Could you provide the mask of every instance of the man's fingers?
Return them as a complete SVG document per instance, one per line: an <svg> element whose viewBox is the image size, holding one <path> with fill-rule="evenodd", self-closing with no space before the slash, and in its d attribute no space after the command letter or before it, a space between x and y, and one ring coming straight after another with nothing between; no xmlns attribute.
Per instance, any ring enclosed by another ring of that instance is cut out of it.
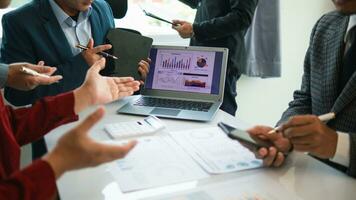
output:
<svg viewBox="0 0 356 200"><path fill-rule="evenodd" d="M104 45L100 45L92 49L93 54L94 53L97 53L102 52L108 50L112 48L112 45L108 44Z"/></svg>
<svg viewBox="0 0 356 200"><path fill-rule="evenodd" d="M57 69L56 67L52 67L41 65L25 64L24 66L33 70L34 70L39 73L50 75L52 75Z"/></svg>
<svg viewBox="0 0 356 200"><path fill-rule="evenodd" d="M284 130L284 132L283 132L285 137L290 139L296 137L304 137L309 135L312 134L314 129L315 129L314 124L309 124L305 125L292 127L289 128Z"/></svg>
<svg viewBox="0 0 356 200"><path fill-rule="evenodd" d="M273 129L271 127L263 126L256 126L254 127L253 127L247 130L247 132L248 132L253 135L257 135L267 133L271 130Z"/></svg>
<svg viewBox="0 0 356 200"><path fill-rule="evenodd" d="M134 91L121 92L121 90L118 94L118 97L116 98L120 98L129 96L133 95Z"/></svg>
<svg viewBox="0 0 356 200"><path fill-rule="evenodd" d="M299 116L294 116L289 119L286 123L282 125L282 130L288 129L288 128L292 127L305 125L310 124L316 121L317 120L319 120L317 116L313 115L297 115Z"/></svg>
<svg viewBox="0 0 356 200"><path fill-rule="evenodd" d="M290 139L290 142L294 145L309 145L313 143L314 141L314 136L312 135L307 135L309 136L299 137L294 137Z"/></svg>
<svg viewBox="0 0 356 200"><path fill-rule="evenodd" d="M263 160L263 165L266 166L271 166L273 163L277 155L277 149L273 147L270 147L268 150L268 154Z"/></svg>
<svg viewBox="0 0 356 200"><path fill-rule="evenodd" d="M88 42L87 46L89 49L93 49L94 45L94 41L91 37Z"/></svg>
<svg viewBox="0 0 356 200"><path fill-rule="evenodd" d="M136 141L132 141L127 144L121 146L115 145L110 145L98 144L98 150L100 147L101 156L101 160L98 162L106 162L122 158L124 157L136 146L137 142Z"/></svg>
<svg viewBox="0 0 356 200"><path fill-rule="evenodd" d="M112 77L114 80L116 84L118 84L130 82L134 82L134 78L132 77Z"/></svg>
<svg viewBox="0 0 356 200"><path fill-rule="evenodd" d="M268 150L265 148L260 148L255 154L255 155L257 159L261 159L265 158L268 154Z"/></svg>
<svg viewBox="0 0 356 200"><path fill-rule="evenodd" d="M36 81L37 84L40 85L48 85L58 82L63 78L61 75L56 75L58 76L52 76L48 78L44 77L39 77L41 76L35 77Z"/></svg>
<svg viewBox="0 0 356 200"><path fill-rule="evenodd" d="M86 133L101 119L104 115L105 111L103 107L101 107L96 110L96 111L91 114L81 123L75 128L80 131L77 132L82 133Z"/></svg>
<svg viewBox="0 0 356 200"><path fill-rule="evenodd" d="M280 152L278 152L277 156L273 164L274 167L280 167L283 163L285 159L285 156Z"/></svg>
<svg viewBox="0 0 356 200"><path fill-rule="evenodd" d="M37 65L44 66L45 62L43 61L39 61Z"/></svg>
<svg viewBox="0 0 356 200"><path fill-rule="evenodd" d="M106 61L105 58L101 58L101 59L97 61L91 66L89 70L90 70L94 73L99 73L105 66Z"/></svg>

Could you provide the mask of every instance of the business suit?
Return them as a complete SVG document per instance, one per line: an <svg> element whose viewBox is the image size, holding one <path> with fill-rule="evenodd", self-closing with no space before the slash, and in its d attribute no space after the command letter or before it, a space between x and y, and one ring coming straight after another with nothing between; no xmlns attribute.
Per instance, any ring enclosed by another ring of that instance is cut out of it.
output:
<svg viewBox="0 0 356 200"><path fill-rule="evenodd" d="M236 94L236 83L243 69L247 63L246 52L244 37L251 24L258 0L179 0L182 2L197 10L196 16L193 26L194 36L191 40L190 45L195 46L220 47L228 48L229 52L227 72L224 97L224 101L221 109L235 116L237 105L235 100Z"/></svg>
<svg viewBox="0 0 356 200"><path fill-rule="evenodd" d="M354 73L341 92L338 86L340 83L340 73L342 65L342 61L345 49L344 39L349 20L349 16L343 15L337 12L332 12L322 17L318 22L314 28L311 36L310 45L306 55L303 79L301 89L294 92L294 100L290 102L289 107L284 113L279 123L288 120L288 118L295 115L308 114L320 115L331 111L336 113L336 118L328 123L328 126L337 131L349 133L350 139L350 165L346 172L350 175L356 177L356 86L356 73ZM330 164L331 161L324 161Z"/></svg>
<svg viewBox="0 0 356 200"><path fill-rule="evenodd" d="M17 106L31 104L41 97L59 94L76 88L81 85L85 78L86 72L89 67L81 54L75 56L71 53L69 44L52 10L48 0L35 0L20 8L5 14L2 21L4 33L3 36L3 42L1 48L1 61L5 63L23 62L36 63L41 60L45 61L46 65L58 67L56 74L62 75L63 79L59 83L46 86L40 86L32 91L26 92L20 91L10 88L5 88L5 96L8 101ZM114 27L114 24L112 12L106 1L100 0L95 0L92 5L92 12L89 19L91 24L93 37L95 45L100 45L105 43L105 37L108 30Z"/></svg>
<svg viewBox="0 0 356 200"><path fill-rule="evenodd" d="M49 0L35 0L19 8L4 15L2 20L3 28L3 42L1 48L1 60L6 63L23 62L36 63L42 60L49 66L57 67L56 74L62 75L63 79L58 83L46 86L40 86L33 90L26 92L7 87L5 89L5 96L8 101L14 105L19 106L30 104L43 97L55 95L72 90L80 86L84 80L89 67L81 54L73 55L68 41L50 5ZM95 0L92 4L92 11L89 19L91 26L93 40L95 45L100 45L105 43L105 37L108 30L114 27L113 16L111 10L106 1L100 0ZM47 151L43 139L41 139L33 143L33 159L43 156L42 155Z"/></svg>

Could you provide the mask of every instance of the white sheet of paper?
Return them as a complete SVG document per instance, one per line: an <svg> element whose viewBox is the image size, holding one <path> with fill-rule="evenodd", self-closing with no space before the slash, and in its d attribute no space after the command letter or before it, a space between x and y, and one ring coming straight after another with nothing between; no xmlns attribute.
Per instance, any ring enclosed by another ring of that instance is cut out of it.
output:
<svg viewBox="0 0 356 200"><path fill-rule="evenodd" d="M168 135L162 135L158 136L153 136L138 139L138 143L134 149L129 153L125 159L122 159L113 163L110 171L118 182L122 192L129 192L172 184L201 179L209 177L207 173Z"/></svg>
<svg viewBox="0 0 356 200"><path fill-rule="evenodd" d="M258 168L262 166L262 161L255 158L254 154L238 142L229 138L219 127L211 127L209 128L189 130L174 132L170 133L174 140L197 162L209 173L214 174L219 174L233 172L248 169Z"/></svg>

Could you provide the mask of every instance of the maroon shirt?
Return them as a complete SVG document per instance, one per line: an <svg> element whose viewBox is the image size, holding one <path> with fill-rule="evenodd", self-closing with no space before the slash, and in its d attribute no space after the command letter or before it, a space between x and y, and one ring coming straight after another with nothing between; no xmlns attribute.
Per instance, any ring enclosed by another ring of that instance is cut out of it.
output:
<svg viewBox="0 0 356 200"><path fill-rule="evenodd" d="M20 165L20 147L38 139L42 137L51 130L63 124L77 120L78 116L74 112L74 94L71 92L52 97L48 97L41 100L29 108L13 109L9 106L5 106L2 97L0 97L0 199L34 199L39 200L52 198L56 190L55 181L55 176L53 170L47 162L40 160L36 161L26 168L22 170L19 169Z"/></svg>

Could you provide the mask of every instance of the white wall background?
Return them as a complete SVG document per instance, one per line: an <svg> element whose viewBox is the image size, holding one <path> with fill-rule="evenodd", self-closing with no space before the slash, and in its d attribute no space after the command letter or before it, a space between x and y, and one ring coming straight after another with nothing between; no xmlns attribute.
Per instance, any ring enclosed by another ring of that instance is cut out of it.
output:
<svg viewBox="0 0 356 200"><path fill-rule="evenodd" d="M281 25L282 47L282 78L267 79L253 78L243 76L238 82L238 91L237 102L239 106L236 116L249 124L263 124L273 126L279 119L283 111L287 108L288 104L292 99L293 90L300 88L301 79L303 71L304 56L308 46L310 33L317 20L325 13L333 9L333 5L331 0L280 0L281 4Z"/></svg>

